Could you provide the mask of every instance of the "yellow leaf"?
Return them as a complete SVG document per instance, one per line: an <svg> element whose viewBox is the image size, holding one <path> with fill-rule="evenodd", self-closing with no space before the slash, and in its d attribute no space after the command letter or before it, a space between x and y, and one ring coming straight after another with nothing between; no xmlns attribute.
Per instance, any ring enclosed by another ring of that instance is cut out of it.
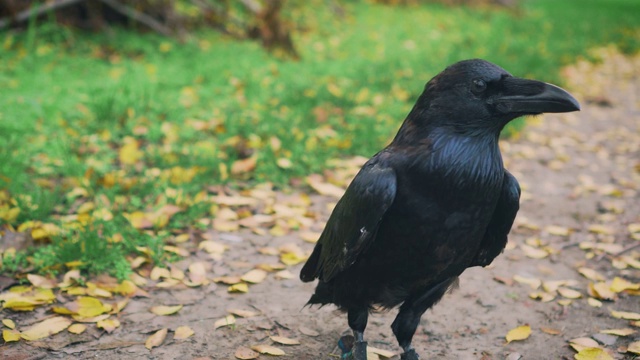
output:
<svg viewBox="0 0 640 360"><path fill-rule="evenodd" d="M156 332L150 336L149 336L145 342L145 347L150 350L155 347L157 347L161 345L165 339L167 335L168 331L169 330L165 328Z"/></svg>
<svg viewBox="0 0 640 360"><path fill-rule="evenodd" d="M287 279L292 279L296 278L296 275L287 270L283 270L278 272L273 276L277 279L282 279L280 280Z"/></svg>
<svg viewBox="0 0 640 360"><path fill-rule="evenodd" d="M165 250L165 251L173 253L184 257L189 256L190 252L185 249L180 247L167 245L162 248Z"/></svg>
<svg viewBox="0 0 640 360"><path fill-rule="evenodd" d="M234 316L232 315L228 315L214 322L214 329L217 329L221 327L231 326L235 324L236 320Z"/></svg>
<svg viewBox="0 0 640 360"><path fill-rule="evenodd" d="M174 339L180 340L185 339L193 335L194 331L188 326L179 326L175 331L174 335Z"/></svg>
<svg viewBox="0 0 640 360"><path fill-rule="evenodd" d="M603 282L599 282L597 283L590 283L588 288L589 294L595 298L605 300L616 300L616 294L610 290L609 285Z"/></svg>
<svg viewBox="0 0 640 360"><path fill-rule="evenodd" d="M590 297L587 299L587 303L591 306L594 307L599 308L603 305L602 302L594 298Z"/></svg>
<svg viewBox="0 0 640 360"><path fill-rule="evenodd" d="M542 283L540 279L533 278L529 278L518 275L514 275L513 278L516 282L526 284L528 285L534 290L540 287L541 283Z"/></svg>
<svg viewBox="0 0 640 360"><path fill-rule="evenodd" d="M198 250L202 249L208 253L211 254L223 254L227 247L224 245L210 240L206 240L201 242L198 246Z"/></svg>
<svg viewBox="0 0 640 360"><path fill-rule="evenodd" d="M100 321L104 320L110 317L110 314L104 314L93 317L85 317L75 314L71 316L75 321L83 323L96 323Z"/></svg>
<svg viewBox="0 0 640 360"><path fill-rule="evenodd" d="M21 335L22 338L29 341L41 339L60 332L64 330L70 326L72 322L71 320L65 317L57 317L59 316L47 319L39 323L35 324L22 332Z"/></svg>
<svg viewBox="0 0 640 360"><path fill-rule="evenodd" d="M264 344L259 344L261 345L255 345L251 347L254 350L262 354L277 356L285 355L284 351L276 347Z"/></svg>
<svg viewBox="0 0 640 360"><path fill-rule="evenodd" d="M571 299L577 299L582 297L581 293L575 290L568 288L567 288L562 287L557 290L560 295L566 298Z"/></svg>
<svg viewBox="0 0 640 360"><path fill-rule="evenodd" d="M627 290L636 290L640 289L640 283L634 283L630 282L625 279L619 277L615 277L612 282L610 286L610 290L616 293L618 293Z"/></svg>
<svg viewBox="0 0 640 360"><path fill-rule="evenodd" d="M300 344L299 340L280 336L270 336L270 339L275 342L280 344L287 345L296 345Z"/></svg>
<svg viewBox="0 0 640 360"><path fill-rule="evenodd" d="M367 346L367 353L373 353L374 354L389 359L397 355L393 352L386 350L370 346ZM368 355L369 358L369 354Z"/></svg>
<svg viewBox="0 0 640 360"><path fill-rule="evenodd" d="M246 282L256 284L262 282L267 276L267 272L263 270L255 269L253 269L248 272L241 277L241 281L242 280Z"/></svg>
<svg viewBox="0 0 640 360"><path fill-rule="evenodd" d="M3 338L5 342L12 342L19 341L21 338L21 334L20 332L16 330L11 329L9 330L3 330Z"/></svg>
<svg viewBox="0 0 640 360"><path fill-rule="evenodd" d="M79 324L78 323L71 325L67 330L71 333L76 334L80 334L84 332L87 328L87 326L83 324Z"/></svg>
<svg viewBox="0 0 640 360"><path fill-rule="evenodd" d="M254 351L251 349L244 347L240 347L238 348L237 348L234 354L234 355L237 359L246 360L250 360L255 359L259 357L259 353Z"/></svg>
<svg viewBox="0 0 640 360"><path fill-rule="evenodd" d="M248 290L248 285L245 283L239 283L229 286L228 289L227 289L229 293L247 293L249 289Z"/></svg>
<svg viewBox="0 0 640 360"><path fill-rule="evenodd" d="M610 310L611 315L615 318L618 318L628 320L640 320L640 313L629 312L621 311Z"/></svg>
<svg viewBox="0 0 640 360"><path fill-rule="evenodd" d="M71 305L66 307L72 311L78 309L74 312L80 316L90 318L104 313L112 309L101 302L101 301L96 298L86 296L88 297L78 297ZM77 306L70 307L74 305Z"/></svg>
<svg viewBox="0 0 640 360"><path fill-rule="evenodd" d="M590 338L584 337L580 338L577 338L569 340L570 345L574 350L579 352L585 349L594 348L598 348L600 347L598 343L594 340Z"/></svg>
<svg viewBox="0 0 640 360"><path fill-rule="evenodd" d="M13 320L9 319L3 319L2 322L5 326L11 329L15 329L15 325L16 326Z"/></svg>
<svg viewBox="0 0 640 360"><path fill-rule="evenodd" d="M628 231L633 234L634 233L640 233L640 223L633 223L628 225Z"/></svg>
<svg viewBox="0 0 640 360"><path fill-rule="evenodd" d="M584 267L578 268L578 272L586 278L593 281L604 281L605 277L596 271L592 269Z"/></svg>
<svg viewBox="0 0 640 360"><path fill-rule="evenodd" d="M620 329L608 329L600 331L600 333L616 335L617 336L627 336L636 333L636 330L629 328L624 328Z"/></svg>
<svg viewBox="0 0 640 360"><path fill-rule="evenodd" d="M560 226L552 225L545 227L546 232L547 232L552 235L561 236L568 236L573 230L569 228Z"/></svg>
<svg viewBox="0 0 640 360"><path fill-rule="evenodd" d="M176 305L174 306L155 306L150 309L151 312L157 315L171 315L176 313L182 309L183 305Z"/></svg>
<svg viewBox="0 0 640 360"><path fill-rule="evenodd" d="M300 238L304 241L311 243L316 243L318 240L321 234L320 232L304 231L306 232L301 232L298 234Z"/></svg>
<svg viewBox="0 0 640 360"><path fill-rule="evenodd" d="M169 269L165 268L157 267L157 266L152 269L152 270L149 276L151 280L156 281L160 279L161 278L170 278L171 276Z"/></svg>
<svg viewBox="0 0 640 360"><path fill-rule="evenodd" d="M507 342L509 343L513 341L518 341L527 339L530 336L531 332L531 327L528 325L523 325L510 330L509 331L505 337Z"/></svg>
<svg viewBox="0 0 640 360"><path fill-rule="evenodd" d="M306 260L307 258L304 254L288 252L287 253L283 253L280 257L280 261L285 264L290 266L298 264Z"/></svg>
<svg viewBox="0 0 640 360"><path fill-rule="evenodd" d="M97 327L100 328L104 329L107 333L110 333L120 326L120 324L119 320L115 319L104 319L106 320L101 320L96 323Z"/></svg>
<svg viewBox="0 0 640 360"><path fill-rule="evenodd" d="M123 139L123 145L119 151L119 159L121 164L126 165L131 165L136 163L144 155L139 149L137 140L132 137L128 136Z"/></svg>
<svg viewBox="0 0 640 360"><path fill-rule="evenodd" d="M573 355L576 360L614 360L604 349L598 348L586 348L581 350L577 354Z"/></svg>
<svg viewBox="0 0 640 360"><path fill-rule="evenodd" d="M640 341L636 341L629 344L627 348L627 352L633 353L639 355L640 355Z"/></svg>
<svg viewBox="0 0 640 360"><path fill-rule="evenodd" d="M548 252L542 249L536 248L525 244L521 244L520 247L521 249L527 257L535 259L541 259L546 257L550 254Z"/></svg>

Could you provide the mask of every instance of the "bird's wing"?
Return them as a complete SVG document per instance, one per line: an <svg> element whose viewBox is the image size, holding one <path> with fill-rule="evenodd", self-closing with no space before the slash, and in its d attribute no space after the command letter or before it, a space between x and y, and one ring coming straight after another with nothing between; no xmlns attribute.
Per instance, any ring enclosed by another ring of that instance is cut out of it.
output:
<svg viewBox="0 0 640 360"><path fill-rule="evenodd" d="M317 278L327 282L355 262L359 254L371 244L375 237L381 219L394 200L396 193L396 176L393 169L382 165L371 160L358 173L333 211L320 237L312 254L303 268L300 276L303 281L311 281Z"/></svg>
<svg viewBox="0 0 640 360"><path fill-rule="evenodd" d="M521 192L520 187L515 177L506 170L505 171L501 194L489 224L487 228L477 255L471 266L487 266L502 252L506 245L507 241L507 236L510 231L519 208L519 201Z"/></svg>

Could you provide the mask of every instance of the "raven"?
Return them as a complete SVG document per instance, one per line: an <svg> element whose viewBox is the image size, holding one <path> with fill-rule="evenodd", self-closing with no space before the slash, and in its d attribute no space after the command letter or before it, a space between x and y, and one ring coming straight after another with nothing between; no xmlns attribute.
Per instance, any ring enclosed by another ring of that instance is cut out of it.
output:
<svg viewBox="0 0 640 360"><path fill-rule="evenodd" d="M520 190L518 182L504 167L498 143L499 135L504 126L516 117L551 112L567 112L579 110L580 104L565 90L547 83L515 77L500 67L485 60L473 59L453 64L429 81L391 143L365 163L335 207L312 253L300 273L302 282L319 281L308 304L333 304L346 313L355 338L355 346L344 356L358 360L366 360L366 343L363 337L369 313L374 307L389 309L401 305L391 328L403 352L401 360L419 359L411 343L422 314L440 300L449 288L457 284L458 277L466 268L489 265L503 250L519 206Z"/></svg>

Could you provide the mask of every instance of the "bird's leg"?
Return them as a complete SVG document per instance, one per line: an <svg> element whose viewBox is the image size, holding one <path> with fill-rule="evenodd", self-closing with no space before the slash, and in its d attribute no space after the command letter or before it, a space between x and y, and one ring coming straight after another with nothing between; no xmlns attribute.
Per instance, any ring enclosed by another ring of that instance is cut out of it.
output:
<svg viewBox="0 0 640 360"><path fill-rule="evenodd" d="M403 303L397 316L391 326L394 334L399 344L402 348L404 352L401 356L401 360L416 360L420 359L411 344L414 335L423 313L441 299L449 287L457 278L453 277L426 289L422 292L410 297Z"/></svg>
<svg viewBox="0 0 640 360"><path fill-rule="evenodd" d="M355 340L351 349L346 348L344 338L340 340L339 345L343 352L342 357L343 359L356 360L367 360L367 344L364 340L364 331L366 327L368 318L368 309L366 308L348 309L348 319L349 327L352 329Z"/></svg>

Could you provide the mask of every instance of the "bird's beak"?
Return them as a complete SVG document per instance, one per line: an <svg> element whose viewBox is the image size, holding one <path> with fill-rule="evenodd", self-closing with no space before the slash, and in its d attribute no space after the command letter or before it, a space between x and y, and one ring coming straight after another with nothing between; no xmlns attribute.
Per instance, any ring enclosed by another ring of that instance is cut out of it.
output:
<svg viewBox="0 0 640 360"><path fill-rule="evenodd" d="M493 100L499 112L523 115L530 114L551 113L570 112L580 110L580 105L576 99L566 91L557 86L539 81L512 77L503 79L504 90L501 95Z"/></svg>

